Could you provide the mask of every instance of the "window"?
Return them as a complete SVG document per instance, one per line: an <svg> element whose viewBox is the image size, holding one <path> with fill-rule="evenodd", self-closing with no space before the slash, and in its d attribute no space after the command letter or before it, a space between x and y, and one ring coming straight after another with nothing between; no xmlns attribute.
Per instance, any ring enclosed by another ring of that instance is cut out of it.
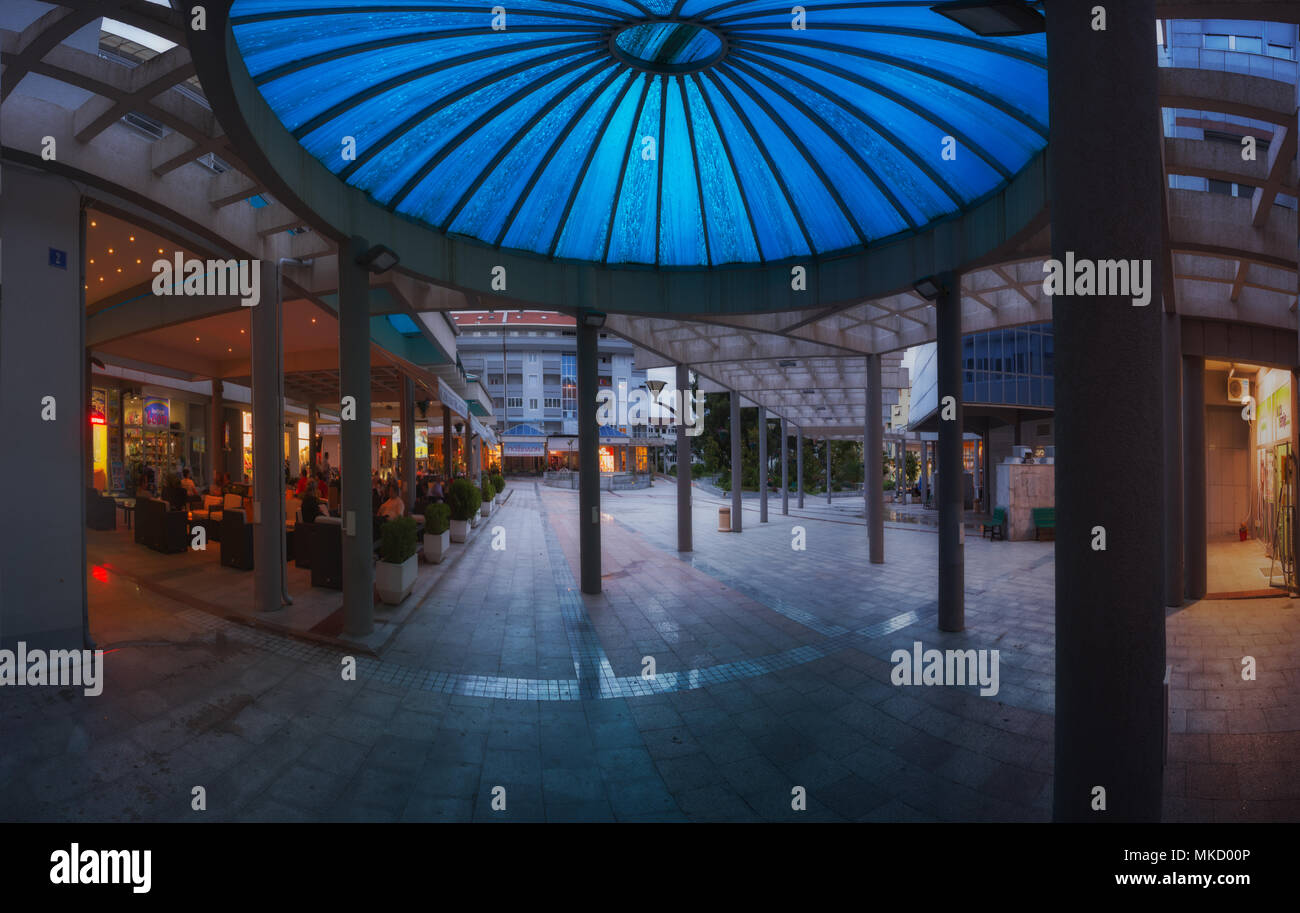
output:
<svg viewBox="0 0 1300 913"><path fill-rule="evenodd" d="M560 381L563 413L565 418L576 418L576 354L561 354L561 376Z"/></svg>
<svg viewBox="0 0 1300 913"><path fill-rule="evenodd" d="M534 411L538 409L538 400L532 397L529 401L529 409Z"/></svg>
<svg viewBox="0 0 1300 913"><path fill-rule="evenodd" d="M560 398L548 397L544 399L544 404L546 409L561 409L561 402Z"/></svg>
<svg viewBox="0 0 1300 913"><path fill-rule="evenodd" d="M1203 39L1203 47L1212 50L1233 50L1241 53L1264 54L1263 38L1251 36L1214 34L1204 34ZM1269 45L1270 48L1283 46Z"/></svg>
<svg viewBox="0 0 1300 913"><path fill-rule="evenodd" d="M1263 44L1262 39L1257 37L1233 36L1233 49L1240 52L1256 54L1263 54Z"/></svg>
<svg viewBox="0 0 1300 913"><path fill-rule="evenodd" d="M500 374L490 374L488 377L488 382L490 386L497 386L501 385L503 376Z"/></svg>
<svg viewBox="0 0 1300 913"><path fill-rule="evenodd" d="M1267 48L1267 56L1289 60L1295 59L1295 52L1292 47L1270 43Z"/></svg>
<svg viewBox="0 0 1300 913"><path fill-rule="evenodd" d="M506 399L508 409L522 409L522 398L518 397L510 397Z"/></svg>

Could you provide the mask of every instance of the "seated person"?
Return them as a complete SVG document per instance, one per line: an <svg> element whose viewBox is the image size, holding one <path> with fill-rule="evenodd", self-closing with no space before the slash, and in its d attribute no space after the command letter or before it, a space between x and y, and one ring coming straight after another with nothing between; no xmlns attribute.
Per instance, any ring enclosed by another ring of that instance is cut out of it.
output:
<svg viewBox="0 0 1300 913"><path fill-rule="evenodd" d="M297 497L302 498L306 493L309 482L305 468L300 474L296 487L296 493Z"/></svg>
<svg viewBox="0 0 1300 913"><path fill-rule="evenodd" d="M302 499L301 506L302 519L304 523L313 523L317 516L329 516L327 504L318 499L316 483L312 481L307 484L306 491Z"/></svg>
<svg viewBox="0 0 1300 913"><path fill-rule="evenodd" d="M435 479L428 491L427 496L430 500L440 502L444 500L444 493L442 483L440 479Z"/></svg>
<svg viewBox="0 0 1300 913"><path fill-rule="evenodd" d="M181 486L185 491L187 498L191 499L195 499L199 497L199 493L196 485L192 478L190 469L186 468L182 472Z"/></svg>
<svg viewBox="0 0 1300 913"><path fill-rule="evenodd" d="M376 514L383 519L391 519L403 516L405 512L405 506L398 494L396 485L389 484L387 491L387 498L379 507Z"/></svg>

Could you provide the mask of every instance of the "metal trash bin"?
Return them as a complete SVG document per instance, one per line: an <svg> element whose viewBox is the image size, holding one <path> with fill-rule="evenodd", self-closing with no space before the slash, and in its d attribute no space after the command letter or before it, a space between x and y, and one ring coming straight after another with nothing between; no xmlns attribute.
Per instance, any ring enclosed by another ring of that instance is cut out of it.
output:
<svg viewBox="0 0 1300 913"><path fill-rule="evenodd" d="M718 531L723 532L731 532L731 508L727 506L719 508L718 521Z"/></svg>

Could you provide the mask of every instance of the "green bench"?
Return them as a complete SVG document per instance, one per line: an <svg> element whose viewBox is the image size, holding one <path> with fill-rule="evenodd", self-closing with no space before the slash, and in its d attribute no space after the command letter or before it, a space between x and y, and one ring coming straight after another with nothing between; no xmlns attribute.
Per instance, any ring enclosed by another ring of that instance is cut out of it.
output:
<svg viewBox="0 0 1300 913"><path fill-rule="evenodd" d="M981 525L981 539L987 533L989 536L990 540L1001 539L1005 540L1005 526L1007 518L1005 508L996 508L990 519Z"/></svg>
<svg viewBox="0 0 1300 913"><path fill-rule="evenodd" d="M1038 540L1043 530L1051 530L1053 539L1056 524L1055 511L1055 507L1048 507L1044 508L1032 508L1032 518L1035 528L1035 539Z"/></svg>

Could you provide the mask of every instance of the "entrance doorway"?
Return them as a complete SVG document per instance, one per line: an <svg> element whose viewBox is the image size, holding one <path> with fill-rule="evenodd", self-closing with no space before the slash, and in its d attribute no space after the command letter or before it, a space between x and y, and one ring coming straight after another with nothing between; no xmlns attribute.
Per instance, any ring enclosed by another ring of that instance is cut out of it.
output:
<svg viewBox="0 0 1300 913"><path fill-rule="evenodd" d="M1275 595L1292 585L1295 450L1292 438L1292 372L1255 365L1208 361L1206 365L1206 497L1207 591L1209 598L1244 598Z"/></svg>

